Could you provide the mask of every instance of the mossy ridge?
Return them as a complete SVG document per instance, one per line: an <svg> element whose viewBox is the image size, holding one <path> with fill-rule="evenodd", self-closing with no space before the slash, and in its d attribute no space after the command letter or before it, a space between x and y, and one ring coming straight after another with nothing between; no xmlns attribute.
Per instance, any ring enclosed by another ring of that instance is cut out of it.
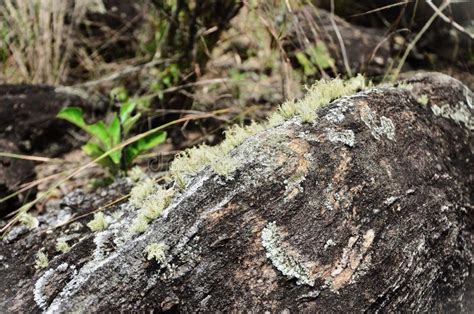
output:
<svg viewBox="0 0 474 314"><path fill-rule="evenodd" d="M170 167L170 173L178 188L183 189L191 177L206 166L210 166L215 171L219 169L227 169L223 172L217 171L218 175L223 175L229 177L238 166L227 156L231 150L242 143L248 138L263 130L276 126L296 116L300 118L303 123L314 123L317 118L317 110L334 100L340 97L350 95L366 87L365 78L360 74L355 77L345 81L339 78L331 80L320 80L307 89L307 93L304 98L298 101L294 100L290 100L279 106L278 110L270 116L266 122L262 123L253 122L247 126L234 126L225 132L226 138L221 144L211 147L207 145L202 145L188 149L177 155ZM224 167L226 163L232 161L232 165Z"/></svg>

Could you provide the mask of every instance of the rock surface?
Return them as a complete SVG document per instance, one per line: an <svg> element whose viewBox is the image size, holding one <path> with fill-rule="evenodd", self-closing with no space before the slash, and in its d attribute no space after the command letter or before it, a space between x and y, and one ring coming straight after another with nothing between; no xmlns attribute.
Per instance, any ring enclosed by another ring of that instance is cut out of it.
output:
<svg viewBox="0 0 474 314"><path fill-rule="evenodd" d="M323 311L451 311L472 312L472 302L467 298L472 254L474 157L472 92L458 81L442 74L430 73L413 76L398 87L382 86L365 90L352 96L340 98L318 111L317 123L303 123L296 117L249 138L230 153L239 164L231 179L218 176L208 167L198 173L182 192L176 196L162 216L153 221L145 233L137 235L127 231L138 210L126 203L110 208L110 227L104 231L93 234L82 227L67 226L47 234L48 220L39 225L42 239L31 233L0 243L0 312L48 312L137 310L178 311ZM56 255L52 249L54 238L76 236L70 253ZM32 264L35 252L44 246L52 259L47 269L35 271ZM165 244L165 257L159 262L146 260L145 248L152 243Z"/></svg>

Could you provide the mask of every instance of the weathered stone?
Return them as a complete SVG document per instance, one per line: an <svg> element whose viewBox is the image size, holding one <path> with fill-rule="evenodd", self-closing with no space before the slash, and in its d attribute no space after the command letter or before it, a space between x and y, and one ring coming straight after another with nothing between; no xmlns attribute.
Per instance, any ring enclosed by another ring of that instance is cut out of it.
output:
<svg viewBox="0 0 474 314"><path fill-rule="evenodd" d="M123 204L111 210L122 213L105 231L94 234L87 233L73 245L70 252L52 258L47 269L35 272L31 264L32 258L23 258L25 274L18 274L14 261L8 258L0 262L11 266L0 268L1 288L0 308L2 312L43 311L49 313L79 311L149 310L194 312L239 311L336 311L472 311L468 300L463 298L472 257L472 226L474 173L472 132L461 120L433 114L432 107L447 105L463 106L468 121L472 118L472 93L458 81L441 74L431 73L416 76L406 82L412 86L411 90L387 86L374 88L335 101L318 111L319 119L314 123L303 123L295 117L250 137L230 152L238 167L229 180L218 175L209 167L201 170L142 235L130 234L129 227L137 212L133 206ZM166 249L159 262L147 260L146 247L156 242ZM430 99L424 107L416 100L424 93ZM4 250L13 251L16 244L2 244ZM27 255L34 255L36 247L21 252Z"/></svg>

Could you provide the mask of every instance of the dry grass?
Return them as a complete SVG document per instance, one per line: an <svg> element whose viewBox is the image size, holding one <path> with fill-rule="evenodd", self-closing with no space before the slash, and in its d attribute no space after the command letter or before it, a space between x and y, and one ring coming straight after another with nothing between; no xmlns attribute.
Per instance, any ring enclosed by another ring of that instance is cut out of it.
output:
<svg viewBox="0 0 474 314"><path fill-rule="evenodd" d="M73 54L74 44L73 36L77 26L84 17L88 6L94 0L78 0L74 1L52 0L4 0L0 5L0 17L3 21L1 25L3 33L7 35L2 40L2 45L7 46L8 55L1 66L0 81L11 83L35 83L58 84L64 81L68 74L70 58Z"/></svg>

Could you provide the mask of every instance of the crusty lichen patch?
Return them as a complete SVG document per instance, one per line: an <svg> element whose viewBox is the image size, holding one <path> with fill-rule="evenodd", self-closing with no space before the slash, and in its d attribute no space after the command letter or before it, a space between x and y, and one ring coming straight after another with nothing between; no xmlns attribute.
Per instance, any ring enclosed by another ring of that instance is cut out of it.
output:
<svg viewBox="0 0 474 314"><path fill-rule="evenodd" d="M275 222L272 222L267 224L265 228L262 231L261 238L262 244L266 251L266 256L279 271L285 276L289 278L297 278L297 284L305 284L310 286L314 286L314 280L310 275L308 269L299 261L297 257L291 254L285 247L282 241L281 236Z"/></svg>
<svg viewBox="0 0 474 314"><path fill-rule="evenodd" d="M376 113L371 109L369 108L367 104L363 104L360 109L361 120L365 123L367 127L371 130L372 136L378 140L380 140L383 135L390 140L395 141L395 126L391 119L383 116L379 120Z"/></svg>
<svg viewBox="0 0 474 314"><path fill-rule="evenodd" d="M445 104L440 106L436 105L431 106L431 110L436 116L440 116L454 121L459 124L463 125L470 131L474 130L474 118L468 106L461 102L454 105Z"/></svg>
<svg viewBox="0 0 474 314"><path fill-rule="evenodd" d="M346 130L336 131L335 129L331 128L327 128L326 131L326 135L329 141L333 142L339 142L344 144L350 147L354 147L355 143L355 135L353 131L351 130Z"/></svg>

